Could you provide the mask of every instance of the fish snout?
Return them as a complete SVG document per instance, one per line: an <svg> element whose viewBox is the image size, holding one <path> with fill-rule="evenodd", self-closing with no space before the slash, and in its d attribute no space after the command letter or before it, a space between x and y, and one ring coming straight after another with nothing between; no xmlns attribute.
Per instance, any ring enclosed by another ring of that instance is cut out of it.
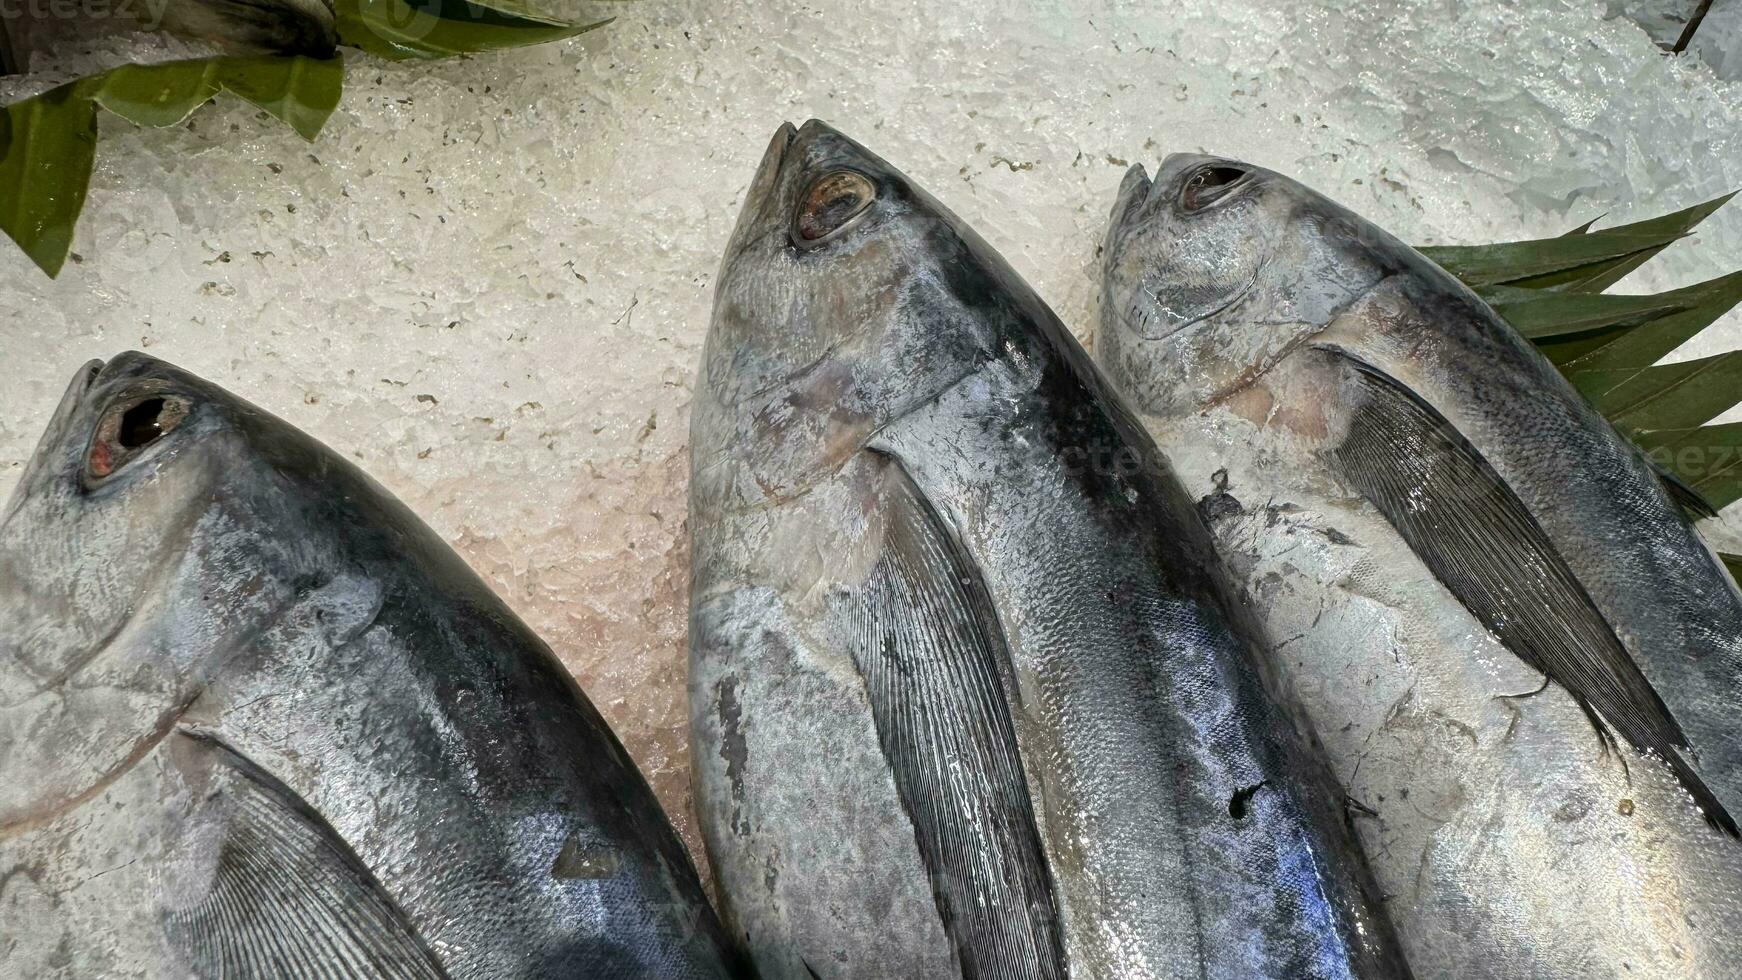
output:
<svg viewBox="0 0 1742 980"><path fill-rule="evenodd" d="M814 144L823 144L832 141L847 141L846 137L836 128L817 118L810 118L796 132L795 143L803 150Z"/></svg>
<svg viewBox="0 0 1742 980"><path fill-rule="evenodd" d="M783 122L773 135L758 166L746 195L746 208L758 204L773 190L788 151L797 136L798 130L789 122Z"/></svg>
<svg viewBox="0 0 1742 980"><path fill-rule="evenodd" d="M107 362L94 380L93 386L109 386L119 382L135 381L144 379L167 380L178 372L173 366L152 356L136 350L128 350L114 357Z"/></svg>
<svg viewBox="0 0 1742 980"><path fill-rule="evenodd" d="M103 360L92 360L83 365L75 373L58 404L10 498L0 510L0 528L7 527L28 496L41 490L44 483L62 470L60 463L72 449L71 443L84 443L83 433L73 431L73 427L88 394L95 386L106 365Z"/></svg>
<svg viewBox="0 0 1742 980"><path fill-rule="evenodd" d="M778 221L778 203L781 173L798 131L788 122L783 122L773 134L748 187L724 254L720 280L724 280L736 257L771 230Z"/></svg>
<svg viewBox="0 0 1742 980"><path fill-rule="evenodd" d="M1151 191L1152 183L1145 168L1140 162L1130 166L1123 178L1117 192L1111 212L1110 241L1116 239L1123 226L1138 219Z"/></svg>
<svg viewBox="0 0 1742 980"><path fill-rule="evenodd" d="M788 162L803 169L799 176L818 177L830 171L840 169L853 169L880 173L887 168L869 151L831 125L819 119L814 118L805 122L797 131L787 156Z"/></svg>

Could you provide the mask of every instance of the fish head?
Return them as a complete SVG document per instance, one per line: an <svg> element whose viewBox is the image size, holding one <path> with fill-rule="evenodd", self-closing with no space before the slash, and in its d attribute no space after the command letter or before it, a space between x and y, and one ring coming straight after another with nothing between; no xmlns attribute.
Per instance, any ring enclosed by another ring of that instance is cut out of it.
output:
<svg viewBox="0 0 1742 980"><path fill-rule="evenodd" d="M1282 174L1236 160L1195 154L1173 154L1161 163L1152 179L1139 164L1128 170L1114 206L1104 246L1101 328L1097 336L1098 358L1120 388L1148 414L1171 417L1193 413L1251 383L1395 267L1396 241L1341 206Z"/></svg>
<svg viewBox="0 0 1742 980"><path fill-rule="evenodd" d="M740 477L732 495L743 504L802 492L807 483L850 459L881 425L931 397L985 360L987 308L1023 302L1027 287L999 282L1007 268L962 222L887 162L826 124L813 120L798 129L785 124L776 132L753 178L722 263L692 421L694 472L699 485L730 470Z"/></svg>
<svg viewBox="0 0 1742 980"><path fill-rule="evenodd" d="M108 362L87 363L74 377L0 518L0 707L75 700L75 692L105 691L104 699L139 702L139 710L153 716L191 691L202 663L260 626L289 590L250 549L271 538L269 516L251 487L270 487L277 464L258 450L264 413L199 378L143 354L126 353ZM110 704L100 712L128 713ZM282 536L299 538L288 526Z"/></svg>

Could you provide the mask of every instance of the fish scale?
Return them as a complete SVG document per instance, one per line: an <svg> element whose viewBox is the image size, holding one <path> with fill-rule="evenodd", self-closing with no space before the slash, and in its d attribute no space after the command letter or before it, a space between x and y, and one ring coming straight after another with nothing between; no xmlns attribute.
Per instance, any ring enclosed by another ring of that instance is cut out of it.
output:
<svg viewBox="0 0 1742 980"><path fill-rule="evenodd" d="M1408 977L1322 761L1262 677L1250 625L1223 587L1207 532L1156 449L1054 315L987 245L893 167L824 124L777 131L754 179L724 258L692 416L691 721L697 807L728 917L767 977L1206 978Z"/></svg>
<svg viewBox="0 0 1742 980"><path fill-rule="evenodd" d="M60 978L575 977L711 980L744 975L679 841L629 757L558 661L434 533L348 462L289 426L215 386L146 356L132 353L79 371L0 524L0 920L0 977Z"/></svg>
<svg viewBox="0 0 1742 980"><path fill-rule="evenodd" d="M1490 978L1731 977L1741 949L1742 850L1731 836L1737 803L1734 693L1742 676L1742 605L1654 469L1530 345L1461 284L1371 223L1276 172L1220 157L1174 155L1151 178L1140 165L1128 172L1108 226L1097 359L1158 440L1192 465L1187 484L1216 500L1218 538L1228 567L1279 644L1272 657L1280 681L1305 708L1362 815L1357 823L1410 961L1420 975Z"/></svg>

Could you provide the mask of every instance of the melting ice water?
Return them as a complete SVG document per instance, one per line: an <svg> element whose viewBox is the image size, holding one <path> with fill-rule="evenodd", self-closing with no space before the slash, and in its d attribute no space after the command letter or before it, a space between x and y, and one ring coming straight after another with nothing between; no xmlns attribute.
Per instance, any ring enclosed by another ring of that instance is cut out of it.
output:
<svg viewBox="0 0 1742 980"><path fill-rule="evenodd" d="M319 141L308 145L250 108L226 102L169 131L140 130L108 117L75 261L51 284L9 246L0 249L0 343L8 384L0 405L0 494L7 493L71 372L84 360L139 347L221 382L350 454L434 525L552 643L620 733L691 841L683 689L687 558L684 536L687 410L718 257L755 162L779 121L824 116L890 158L983 232L1080 332L1093 322L1097 240L1125 165L1176 150L1224 152L1292 173L1414 241L1471 242L1556 233L1601 213L1613 222L1657 214L1742 186L1742 83L1724 81L1700 57L1666 58L1637 24L1593 0L1520 4L1343 0L1285 14L1258 0L1145 4L1121 2L648 3L609 6L618 22L575 42L448 63L391 65L353 54L343 103ZM1742 206L1733 206L1636 277L1638 287L1669 287L1724 272L1742 251ZM60 49L40 77L0 82L6 101L144 48L157 58L189 55L181 42L151 39ZM1699 352L1742 344L1735 318Z"/></svg>

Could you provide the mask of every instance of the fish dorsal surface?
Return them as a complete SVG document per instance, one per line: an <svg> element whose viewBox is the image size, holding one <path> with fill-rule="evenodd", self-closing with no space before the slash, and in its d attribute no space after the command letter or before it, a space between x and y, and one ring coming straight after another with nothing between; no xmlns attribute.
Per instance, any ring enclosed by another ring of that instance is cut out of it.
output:
<svg viewBox="0 0 1742 980"><path fill-rule="evenodd" d="M986 977L1407 976L1322 764L1259 670L1237 607L1221 589L1207 534L1155 448L1047 307L986 244L892 166L815 121L777 134L752 184L722 267L692 422L692 711L698 808L729 913L765 972L782 977L982 976Z"/></svg>
<svg viewBox="0 0 1742 980"><path fill-rule="evenodd" d="M0 975L58 977L618 976L699 980L737 975L736 959L683 848L632 761L554 655L430 529L351 464L281 421L197 377L140 354L81 370L0 521L0 805L0 907L28 925L0 949Z"/></svg>
<svg viewBox="0 0 1742 980"><path fill-rule="evenodd" d="M1742 862L1732 841L1737 727L1714 710L1739 675L1737 600L1655 470L1590 409L1542 357L1469 291L1380 229L1279 174L1218 157L1174 156L1151 179L1138 167L1128 175L1110 224L1097 357L1161 442L1173 448L1216 525L1221 549L1278 642L1271 661L1322 732L1339 775L1367 813L1358 823L1415 967L1433 976L1726 976L1742 901Z"/></svg>

